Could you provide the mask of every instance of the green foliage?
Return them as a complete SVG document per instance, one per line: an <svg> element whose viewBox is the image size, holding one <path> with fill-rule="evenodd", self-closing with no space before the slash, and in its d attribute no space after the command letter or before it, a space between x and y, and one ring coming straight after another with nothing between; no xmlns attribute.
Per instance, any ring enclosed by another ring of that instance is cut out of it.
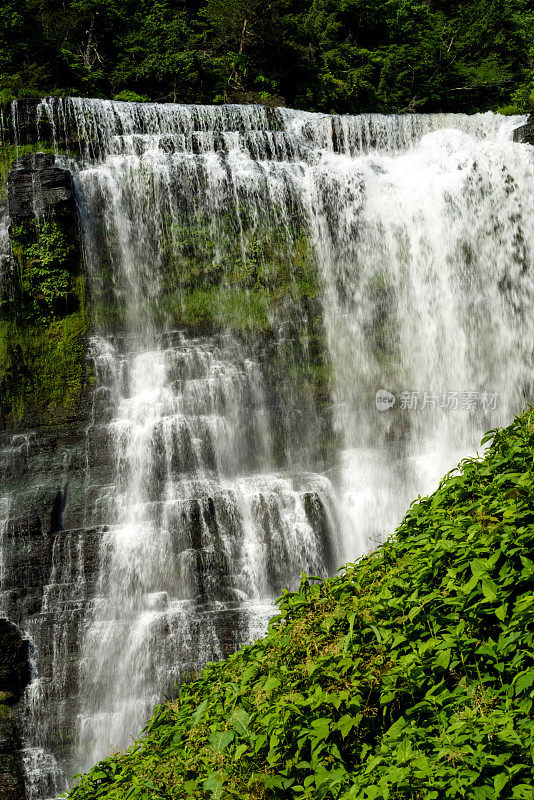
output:
<svg viewBox="0 0 534 800"><path fill-rule="evenodd" d="M146 102L150 99L145 95L140 95L134 92L128 90L124 90L119 93L112 98L117 101L129 102L133 102L138 103Z"/></svg>
<svg viewBox="0 0 534 800"><path fill-rule="evenodd" d="M337 577L323 582L303 576L299 591L285 593L279 600L279 615L271 621L267 636L223 662L209 665L197 678L180 688L178 699L158 707L139 741L126 751L108 757L82 778L68 796L73 800L193 800L199 798L365 800L436 800L443 798L475 800L527 800L534 797L534 731L532 723L534 688L534 412L528 409L509 428L490 432L483 441L494 440L484 458L466 460L443 481L434 495L414 502L394 536L371 555L341 570Z"/></svg>
<svg viewBox="0 0 534 800"><path fill-rule="evenodd" d="M311 110L346 112L435 110L472 111L506 106L521 111L532 109L532 81L534 14L529 0L467 0L463 4L442 0L313 0L203 0L189 5L169 0L5 0L0 11L0 74L1 98L56 93L119 97L188 102L257 102L295 106Z"/></svg>
<svg viewBox="0 0 534 800"><path fill-rule="evenodd" d="M21 302L17 306L17 317L29 320L50 320L61 310L77 304L73 277L79 268L76 240L66 228L53 215L39 221L33 218L12 226L10 234L13 251L19 265L20 275Z"/></svg>

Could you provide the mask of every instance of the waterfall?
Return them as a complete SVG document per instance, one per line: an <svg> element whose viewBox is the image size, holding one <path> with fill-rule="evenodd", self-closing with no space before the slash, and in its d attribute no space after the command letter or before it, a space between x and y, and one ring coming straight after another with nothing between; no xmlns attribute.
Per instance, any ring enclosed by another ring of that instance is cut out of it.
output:
<svg viewBox="0 0 534 800"><path fill-rule="evenodd" d="M261 372L232 340L190 339L174 331L153 340L149 351L137 337L123 339L120 346L107 339L94 341L97 384L106 399L110 421L106 425L115 463L115 483L99 501L110 506L105 515L113 523L102 538L96 608L82 648L81 677L87 697L80 716L79 763L89 765L102 755L104 747L124 745L145 719L164 690L168 691L198 664L224 656L220 628L235 627L242 642L259 635L273 611L271 599L302 570L315 574L332 569L333 492L326 478L308 473L269 473L274 466ZM102 425L99 412L94 425Z"/></svg>
<svg viewBox="0 0 534 800"><path fill-rule="evenodd" d="M532 252L534 245L534 155L531 146L512 143L513 132L523 119L494 115L334 116L252 106L145 105L83 99L47 99L37 107L39 138L51 131L58 159L73 170L94 321L89 354L94 376L91 422L86 433L86 485L83 527L58 534L43 610L52 620L55 648L68 647L58 627L67 602L77 604L79 653L75 676L61 672L62 656L52 682L77 699L74 744L59 754L68 776L137 736L153 705L204 662L222 657L264 632L276 596L297 584L300 572L324 576L368 551L392 531L411 499L434 488L442 475L475 449L484 430L508 421L532 393L534 344ZM46 746L46 694L28 716ZM89 549L95 578L87 576Z"/></svg>
<svg viewBox="0 0 534 800"><path fill-rule="evenodd" d="M444 120L447 127L426 133L404 153L376 152L359 159L325 154L310 176L310 213L316 250L323 268L325 321L332 361L336 422L343 439L341 505L346 523L347 557L371 546L395 526L402 512L418 494L430 493L446 470L477 448L482 431L509 420L526 399L532 397L534 328L531 314L534 286L531 267L534 221L532 213L533 159L530 147L517 148L509 139L514 124L505 118L497 132L482 126L477 133L461 118ZM380 395L395 399L395 405L377 407Z"/></svg>

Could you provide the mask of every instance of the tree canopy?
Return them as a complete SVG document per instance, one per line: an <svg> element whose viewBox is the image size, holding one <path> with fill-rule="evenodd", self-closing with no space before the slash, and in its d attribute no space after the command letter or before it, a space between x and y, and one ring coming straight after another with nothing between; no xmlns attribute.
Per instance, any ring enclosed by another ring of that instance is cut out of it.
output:
<svg viewBox="0 0 534 800"><path fill-rule="evenodd" d="M0 97L64 94L182 102L259 102L329 112L477 111L495 107L524 112L534 107L534 2L528 0L387 0L158 0L4 0L0 12Z"/></svg>

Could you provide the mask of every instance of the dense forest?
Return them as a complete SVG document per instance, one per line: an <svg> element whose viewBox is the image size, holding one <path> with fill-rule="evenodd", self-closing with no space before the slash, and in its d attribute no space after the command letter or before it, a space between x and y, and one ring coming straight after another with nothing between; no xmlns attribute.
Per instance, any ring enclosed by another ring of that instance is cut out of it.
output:
<svg viewBox="0 0 534 800"><path fill-rule="evenodd" d="M4 102L12 98L48 94L70 94L137 100L192 102L258 102L329 112L477 111L490 108L505 111L526 111L534 106L534 4L529 0L365 0L149 0L4 0L0 13L0 97Z"/></svg>

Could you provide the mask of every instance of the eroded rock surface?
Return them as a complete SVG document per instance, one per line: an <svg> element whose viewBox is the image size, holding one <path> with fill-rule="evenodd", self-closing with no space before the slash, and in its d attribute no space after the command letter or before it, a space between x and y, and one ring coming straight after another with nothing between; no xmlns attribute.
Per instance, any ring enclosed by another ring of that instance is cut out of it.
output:
<svg viewBox="0 0 534 800"><path fill-rule="evenodd" d="M37 216L47 211L63 208L71 208L74 203L73 179L70 171L55 165L56 160L54 154L36 153L18 159L13 165L8 177L8 212L12 223Z"/></svg>

